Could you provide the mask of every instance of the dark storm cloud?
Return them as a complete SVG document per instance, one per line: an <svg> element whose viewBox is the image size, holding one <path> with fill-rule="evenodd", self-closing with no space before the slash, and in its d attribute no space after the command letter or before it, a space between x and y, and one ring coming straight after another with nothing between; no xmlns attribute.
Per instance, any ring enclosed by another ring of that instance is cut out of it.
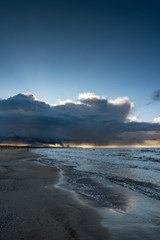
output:
<svg viewBox="0 0 160 240"><path fill-rule="evenodd" d="M33 94L19 94L13 97L6 99L0 100L0 143L16 143L39 144L65 144L63 143L72 144L79 144L81 143L97 145L129 145L138 143L142 143L146 140L151 140L159 138L160 124L156 123L135 122L131 122L128 120L128 116L132 110L132 105L128 98L120 98L114 101L109 100L105 98L100 98L97 96L90 93L86 94L80 94L79 101L75 102L69 101L52 106L35 98Z"/></svg>
<svg viewBox="0 0 160 240"><path fill-rule="evenodd" d="M49 108L49 105L43 102L36 100L34 96L31 94L19 94L15 96L7 99L3 100L0 101L0 111L11 111L11 112L15 111L19 112L23 111L26 112L31 111L29 112L39 111L43 111Z"/></svg>

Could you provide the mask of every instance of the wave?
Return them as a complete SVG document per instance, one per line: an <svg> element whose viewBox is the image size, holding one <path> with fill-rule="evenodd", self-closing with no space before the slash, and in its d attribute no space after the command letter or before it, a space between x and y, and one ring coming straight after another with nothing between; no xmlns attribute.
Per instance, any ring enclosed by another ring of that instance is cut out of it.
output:
<svg viewBox="0 0 160 240"><path fill-rule="evenodd" d="M75 180L79 177L81 178L90 177L98 179L102 178L114 183L158 200L160 200L160 180L159 176L160 166L160 158L156 155L160 150L160 149L130 149L126 150L102 149L87 150L81 149L66 149L64 153L64 151L60 149L52 150L39 150L42 157L35 159L30 160L33 161L37 161L42 164L53 166L56 166L64 170L64 174L69 173L68 179L70 179L71 183L76 185L80 187L80 182ZM86 184L77 190L86 195L92 195L93 188L87 188L89 182L85 180ZM98 189L96 195L100 202L105 202L105 198L98 196ZM99 184L99 191L104 192ZM148 177L152 175L152 178ZM94 155L91 153L94 152Z"/></svg>
<svg viewBox="0 0 160 240"><path fill-rule="evenodd" d="M155 184L148 182L139 181L127 178L120 177L114 176L107 176L106 178L110 180L110 181L123 186L133 190L141 193L148 196L149 197L156 198L154 199L160 200L160 187L159 187Z"/></svg>

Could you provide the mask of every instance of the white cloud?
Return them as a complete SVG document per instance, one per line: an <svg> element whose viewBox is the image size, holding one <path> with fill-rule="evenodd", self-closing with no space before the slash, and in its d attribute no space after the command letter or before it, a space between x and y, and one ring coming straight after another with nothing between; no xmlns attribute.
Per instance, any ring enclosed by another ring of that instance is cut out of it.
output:
<svg viewBox="0 0 160 240"><path fill-rule="evenodd" d="M160 123L160 117L155 118L153 119L153 123Z"/></svg>
<svg viewBox="0 0 160 240"><path fill-rule="evenodd" d="M127 119L129 122L142 122L142 120L136 116L128 116Z"/></svg>
<svg viewBox="0 0 160 240"><path fill-rule="evenodd" d="M131 102L130 101L128 97L124 96L125 97L119 97L113 100L108 100L109 103L115 105L122 105L127 102ZM131 103L132 105L133 107L133 103Z"/></svg>
<svg viewBox="0 0 160 240"><path fill-rule="evenodd" d="M100 97L99 96L94 94L95 93L87 92L85 93L80 93L78 97L79 100L92 99L100 99Z"/></svg>

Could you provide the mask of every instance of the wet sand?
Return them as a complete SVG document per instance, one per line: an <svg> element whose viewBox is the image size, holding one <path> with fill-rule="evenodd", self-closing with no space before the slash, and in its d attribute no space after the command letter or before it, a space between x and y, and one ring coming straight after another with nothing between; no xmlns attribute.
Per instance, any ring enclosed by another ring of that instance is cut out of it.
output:
<svg viewBox="0 0 160 240"><path fill-rule="evenodd" d="M45 166L35 163L34 160L38 156L25 149L21 150L17 149L3 149L0 153L0 240L21 240L19 239L27 240L61 240L65 239L70 240L103 240L112 239L109 230L101 225L101 217L92 209L85 206L76 200L69 191L65 191L53 186L58 182L59 176L59 170L53 167ZM28 158L33 161L27 162Z"/></svg>

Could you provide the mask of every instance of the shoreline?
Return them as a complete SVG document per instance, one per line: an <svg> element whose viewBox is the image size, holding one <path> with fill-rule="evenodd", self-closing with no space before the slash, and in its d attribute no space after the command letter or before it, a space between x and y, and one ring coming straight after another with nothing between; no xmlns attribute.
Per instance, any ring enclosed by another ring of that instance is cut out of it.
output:
<svg viewBox="0 0 160 240"><path fill-rule="evenodd" d="M107 183L105 194L112 203L122 204L122 210L113 206L109 205L105 207L100 207L88 198L78 192L73 188L69 186L67 180L68 176L74 179L74 175L69 172L54 165L50 166L37 161L42 155L23 149L6 149L0 152L0 240L17 240L21 239L26 240L61 240L65 239L70 240L137 240L157 240L160 234L160 201L150 198L142 194L113 183Z"/></svg>
<svg viewBox="0 0 160 240"><path fill-rule="evenodd" d="M86 206L82 205L74 198L70 192L64 191L59 188L53 187L53 184L58 184L59 178L59 171L56 167L42 166L32 161L28 162L24 160L37 158L39 156L29 151L14 149L2 149L0 156L0 206L1 225L0 232L1 240L11 239L15 240L24 239L29 240L36 239L40 240L51 239L61 240L66 239L70 240L111 239L109 230L101 225L101 218L99 214Z"/></svg>
<svg viewBox="0 0 160 240"><path fill-rule="evenodd" d="M107 229L108 228L113 240L141 240L145 239L152 240L158 240L160 233L160 201L149 197L141 193L137 192L125 187L110 181L106 182L105 190L106 200L109 200L104 204L99 204L99 203L94 196L90 197L90 195L84 193L78 190L75 179L83 179L80 184L94 184L94 179L92 183L92 176L84 173L86 172L75 170L71 165L71 172L70 170L70 166L67 167L63 166L63 160L61 164L55 164L59 166L63 173L62 184L59 184L61 188L69 190L73 197L73 192L76 199L77 203L82 203L82 205L86 206L94 212L96 211L101 218L99 218L101 225ZM42 157L39 161L47 165L55 166L54 165L54 157L51 156L51 161L50 158L50 152L48 155L46 151L35 151L36 153L40 153ZM96 185L99 189L100 193L104 194L103 190L100 185Z"/></svg>

